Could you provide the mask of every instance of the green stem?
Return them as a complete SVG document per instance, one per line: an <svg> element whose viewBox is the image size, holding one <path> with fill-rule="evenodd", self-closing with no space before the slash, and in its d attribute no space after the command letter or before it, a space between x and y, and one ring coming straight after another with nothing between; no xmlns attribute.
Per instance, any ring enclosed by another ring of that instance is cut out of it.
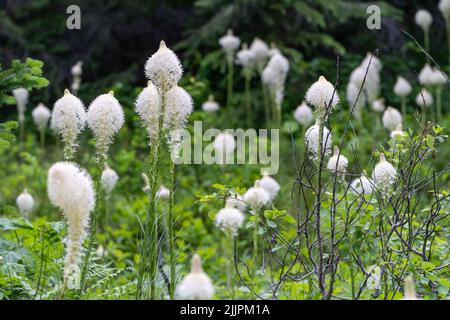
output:
<svg viewBox="0 0 450 320"><path fill-rule="evenodd" d="M40 130L40 143L41 149L44 149L45 143L45 127L42 127Z"/></svg>
<svg viewBox="0 0 450 320"><path fill-rule="evenodd" d="M440 121L442 118L442 85L441 87L440 85L436 87L436 101L437 119L438 123L440 123Z"/></svg>
<svg viewBox="0 0 450 320"><path fill-rule="evenodd" d="M82 265L81 272L81 276L80 287L78 295L81 296L85 289L88 268L95 238L100 215L99 208L99 204L101 200L101 178L105 160L105 158L100 152L97 161L98 166L95 179L96 201L97 205L91 217L90 222L90 232L86 254Z"/></svg>
<svg viewBox="0 0 450 320"><path fill-rule="evenodd" d="M446 23L447 38L448 56L448 65L450 69L450 17L446 17L445 19Z"/></svg>
<svg viewBox="0 0 450 320"><path fill-rule="evenodd" d="M229 243L227 244L228 250L227 249L228 256L227 281L227 285L229 289L230 293L230 299L233 300L235 299L235 292L233 274L233 266L234 258L233 254L234 248L234 238L233 236L230 232L227 239Z"/></svg>
<svg viewBox="0 0 450 320"><path fill-rule="evenodd" d="M245 76L245 101L246 113L247 125L249 129L251 126L251 115L252 117L251 108L251 99L250 84L251 76L247 73Z"/></svg>
<svg viewBox="0 0 450 320"><path fill-rule="evenodd" d="M176 180L175 165L173 161L171 161L170 166L170 180L171 178L170 187L170 198L168 215L167 222L168 229L169 251L170 278L170 297L173 301L176 285L176 279L175 256L175 241L174 224L175 224L173 208L174 206L175 182Z"/></svg>
<svg viewBox="0 0 450 320"><path fill-rule="evenodd" d="M254 223L253 242L253 257L254 269L256 273L257 268L258 248L258 236L259 218L259 214L258 210L254 209L253 208L254 216Z"/></svg>
<svg viewBox="0 0 450 320"><path fill-rule="evenodd" d="M227 58L228 66L228 74L227 93L227 107L230 108L231 108L232 99L233 91L233 76L234 70L233 55L230 54Z"/></svg>
<svg viewBox="0 0 450 320"><path fill-rule="evenodd" d="M424 37L425 45L425 49L428 54L430 54L430 39L429 30L425 30L427 31L424 31ZM428 56L428 55L426 56L427 62L430 62L430 60Z"/></svg>
<svg viewBox="0 0 450 320"><path fill-rule="evenodd" d="M265 111L265 118L267 128L269 126L270 118L270 106L269 102L268 91L266 86L261 79L262 91L263 98Z"/></svg>
<svg viewBox="0 0 450 320"><path fill-rule="evenodd" d="M406 115L407 117L406 108L406 97L401 97L401 109L402 115L405 121L406 121Z"/></svg>

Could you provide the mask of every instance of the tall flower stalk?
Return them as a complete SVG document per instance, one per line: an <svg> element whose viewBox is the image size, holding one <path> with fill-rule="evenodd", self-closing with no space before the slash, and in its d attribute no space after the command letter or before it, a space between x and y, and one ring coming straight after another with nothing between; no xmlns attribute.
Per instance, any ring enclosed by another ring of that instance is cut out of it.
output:
<svg viewBox="0 0 450 320"><path fill-rule="evenodd" d="M244 90L245 96L245 109L246 113L247 125L249 128L251 125L251 96L250 85L253 72L252 68L255 63L255 56L253 52L249 49L246 43L244 43L241 50L237 54L237 63L242 65L242 74L244 78L245 84Z"/></svg>
<svg viewBox="0 0 450 320"><path fill-rule="evenodd" d="M226 55L227 65L227 105L229 109L231 107L233 92L234 68L234 56L236 51L240 44L240 39L232 34L233 32L230 28L227 32L227 34L219 39L219 43L224 51Z"/></svg>
<svg viewBox="0 0 450 320"><path fill-rule="evenodd" d="M97 196L96 203L101 203L105 193L101 192L102 182L102 174L108 154L109 147L113 141L113 138L124 124L124 113L122 107L118 101L114 96L114 94L111 90L108 94L103 94L97 97L90 105L87 114L87 123L95 138L97 155L96 159L97 167L95 179L95 188ZM101 215L98 208L94 212L90 222L90 232L88 241L87 250L82 266L81 273L81 279L80 294L82 294L85 288L87 273L90 261L90 257L92 252L97 230Z"/></svg>

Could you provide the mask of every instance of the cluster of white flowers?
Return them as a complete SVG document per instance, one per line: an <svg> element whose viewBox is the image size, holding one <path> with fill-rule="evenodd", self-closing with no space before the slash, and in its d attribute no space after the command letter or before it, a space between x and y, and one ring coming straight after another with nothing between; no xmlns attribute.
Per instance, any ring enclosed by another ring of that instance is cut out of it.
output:
<svg viewBox="0 0 450 320"><path fill-rule="evenodd" d="M219 39L219 43L222 48L228 56L233 57L234 53L238 48L241 42L239 38L234 35L232 30L228 28L226 35L223 36Z"/></svg>
<svg viewBox="0 0 450 320"><path fill-rule="evenodd" d="M25 118L25 112L28 101L29 95L28 91L24 88L17 88L13 90L12 91L13 95L16 101L18 113L18 120L21 125L23 125Z"/></svg>
<svg viewBox="0 0 450 320"><path fill-rule="evenodd" d="M357 178L352 181L350 187L351 191L356 194L361 195L365 194L366 195L370 195L373 191L374 186L374 182L364 173L364 174Z"/></svg>
<svg viewBox="0 0 450 320"><path fill-rule="evenodd" d="M80 87L82 78L81 78L83 71L82 69L83 63L82 61L77 61L75 65L73 65L71 69L71 73L73 78L71 86L71 90L76 94L78 91Z"/></svg>
<svg viewBox="0 0 450 320"><path fill-rule="evenodd" d="M281 53L277 53L271 57L269 61L264 69L262 73L262 78L264 85L268 86L273 96L274 101L277 105L281 105L284 98L284 90L286 78L289 70L289 62Z"/></svg>
<svg viewBox="0 0 450 320"><path fill-rule="evenodd" d="M345 156L341 154L339 149L337 145L336 147L335 145L333 155L329 160L327 164L327 167L333 174L344 175L346 172L348 164L348 160Z"/></svg>
<svg viewBox="0 0 450 320"><path fill-rule="evenodd" d="M213 95L209 95L208 98L208 100L203 103L202 106L202 110L208 113L212 113L218 111L220 108L219 104L214 100L214 96Z"/></svg>
<svg viewBox="0 0 450 320"><path fill-rule="evenodd" d="M381 98L382 99L378 99L374 101L373 101L372 105L372 109L375 111L380 113L385 111L386 107L385 104L385 100Z"/></svg>
<svg viewBox="0 0 450 320"><path fill-rule="evenodd" d="M90 105L87 114L87 123L95 138L97 151L100 156L106 157L110 144L112 143L113 137L120 129L124 124L124 113L122 107L119 102L114 96L112 91L107 94L103 94L97 97Z"/></svg>
<svg viewBox="0 0 450 320"><path fill-rule="evenodd" d="M294 112L294 117L296 121L304 127L307 127L313 120L314 116L311 108L307 105L305 101L303 101L302 104L297 107Z"/></svg>
<svg viewBox="0 0 450 320"><path fill-rule="evenodd" d="M218 211L216 216L215 221L216 226L220 228L223 231L231 236L236 236L244 221L244 215L239 209L231 207L226 207Z"/></svg>
<svg viewBox="0 0 450 320"><path fill-rule="evenodd" d="M147 61L145 65L145 73L147 78L161 91L166 91L175 86L182 77L183 71L181 64L177 56L173 51L166 47L164 41L161 41L158 51L151 56Z"/></svg>
<svg viewBox="0 0 450 320"><path fill-rule="evenodd" d="M430 92L426 89L422 89L418 94L416 97L416 103L419 107L424 108L429 108L433 105L434 101L433 97Z"/></svg>
<svg viewBox="0 0 450 320"><path fill-rule="evenodd" d="M51 123L51 128L57 132L62 138L64 144L65 158L70 159L77 146L76 140L78 136L84 128L86 124L86 114L84 106L80 99L79 99L73 95L66 89L63 96L55 102L52 114Z"/></svg>
<svg viewBox="0 0 450 320"><path fill-rule="evenodd" d="M270 56L270 50L267 44L262 40L258 38L255 38L251 44L250 46L250 50L253 54L254 58L254 66L256 67L257 71L261 73L263 70L266 63Z"/></svg>
<svg viewBox="0 0 450 320"><path fill-rule="evenodd" d="M243 212L246 210L247 206L243 196L237 193L233 193L227 198L225 207L226 206L227 207L235 208Z"/></svg>
<svg viewBox="0 0 450 320"><path fill-rule="evenodd" d="M390 106L388 106L382 117L383 126L390 131L392 131L396 129L398 125L402 123L402 116L400 112L396 109Z"/></svg>
<svg viewBox="0 0 450 320"><path fill-rule="evenodd" d="M417 297L416 293L414 281L412 276L407 276L404 280L404 298L403 296L402 300L421 300Z"/></svg>
<svg viewBox="0 0 450 320"><path fill-rule="evenodd" d="M438 7L445 19L449 20L450 18L450 0L440 0Z"/></svg>
<svg viewBox="0 0 450 320"><path fill-rule="evenodd" d="M379 163L375 167L373 173L373 179L376 187L380 190L385 194L386 192L392 185L395 181L397 172L393 165L386 160L385 156L382 152L380 155L380 159Z"/></svg>
<svg viewBox="0 0 450 320"><path fill-rule="evenodd" d="M259 184L262 188L266 190L270 197L270 201L274 200L278 194L281 188L278 182L272 177L271 177L265 173L264 173L262 178L259 180Z"/></svg>
<svg viewBox="0 0 450 320"><path fill-rule="evenodd" d="M163 185L162 184L156 193L156 195L155 195L157 199L165 200L169 199L170 195L170 190Z"/></svg>
<svg viewBox="0 0 450 320"><path fill-rule="evenodd" d="M408 96L412 91L412 87L411 85L404 77L398 76L397 80L394 86L394 93L399 97L404 98Z"/></svg>
<svg viewBox="0 0 450 320"><path fill-rule="evenodd" d="M218 134L215 138L213 144L215 151L216 159L216 163L224 165L225 164L233 159L233 153L236 147L235 137L229 133L225 131L225 132Z"/></svg>
<svg viewBox="0 0 450 320"><path fill-rule="evenodd" d="M372 105L373 102L378 99L380 90L380 73L382 69L382 64L379 58L378 58L371 53L367 53L361 64L352 71L347 88L347 98L350 108L355 105L354 113L356 117L360 117L362 108L366 105ZM362 93L358 96L359 91Z"/></svg>
<svg viewBox="0 0 450 320"><path fill-rule="evenodd" d="M428 32L433 21L433 20L432 16L430 12L424 9L421 9L417 11L415 15L415 22L424 32Z"/></svg>
<svg viewBox="0 0 450 320"><path fill-rule="evenodd" d="M183 70L180 62L176 54L165 45L164 41L161 41L158 51L151 56L147 61L145 67L146 76L149 80L148 84L139 95L135 104L135 109L147 130L151 142L159 137L161 128L159 127L161 120L164 128L172 132L176 132L184 128L188 117L193 112L193 101L191 96L182 88L177 85L183 74ZM172 153L178 153L178 147L180 143L181 135L171 133L166 135Z"/></svg>
<svg viewBox="0 0 450 320"><path fill-rule="evenodd" d="M422 68L422 69L419 74L419 79L420 83L426 86L431 86L433 82L434 72L433 70L428 63Z"/></svg>
<svg viewBox="0 0 450 320"><path fill-rule="evenodd" d="M336 107L340 100L336 90L333 84L328 81L324 76L320 76L318 80L310 87L306 93L305 100L306 98L307 103L313 106L317 109L319 113L324 114L326 109L330 106L330 111Z"/></svg>
<svg viewBox="0 0 450 320"><path fill-rule="evenodd" d="M49 120L51 116L51 112L43 103L39 103L32 111L32 115L34 122L38 128L39 130L43 130L47 127L48 123Z"/></svg>
<svg viewBox="0 0 450 320"><path fill-rule="evenodd" d="M305 141L308 151L310 153L312 160L318 156L319 144L319 126L317 120L316 123L307 130L305 134ZM321 149L322 154L327 155L331 154L331 145L332 139L330 130L324 126L323 129L321 144Z"/></svg>
<svg viewBox="0 0 450 320"><path fill-rule="evenodd" d="M16 204L18 208L20 213L25 217L28 217L29 215L32 211L35 203L33 197L28 193L27 189L23 189L25 190L16 198Z"/></svg>
<svg viewBox="0 0 450 320"><path fill-rule="evenodd" d="M106 164L105 163L105 168L102 173L101 178L101 184L107 196L109 196L114 188L119 178L118 174Z"/></svg>
<svg viewBox="0 0 450 320"><path fill-rule="evenodd" d="M69 162L58 162L51 166L48 173L48 195L50 200L53 205L61 209L68 223L67 255L66 255L64 271L64 280L66 284L71 276L77 275L79 271L78 267L81 257L82 243L86 236L86 232L89 222L89 217L95 205L95 194L91 178L85 171L80 169L76 164ZM75 277L76 281L80 280Z"/></svg>
<svg viewBox="0 0 450 320"><path fill-rule="evenodd" d="M252 68L255 62L255 55L253 51L249 49L247 43L243 43L241 50L237 52L236 57L236 64L241 65L246 68Z"/></svg>
<svg viewBox="0 0 450 320"><path fill-rule="evenodd" d="M157 136L159 128L159 117L161 105L160 97L157 89L153 83L149 80L147 87L143 89L137 98L135 105L135 109L136 113L140 116L142 122L148 133L149 138L152 140Z"/></svg>
<svg viewBox="0 0 450 320"><path fill-rule="evenodd" d="M441 71L437 68L433 68L433 73L431 77L431 85L434 86L441 86L447 83L447 76Z"/></svg>
<svg viewBox="0 0 450 320"><path fill-rule="evenodd" d="M214 287L211 280L206 273L204 273L202 268L200 256L198 254L194 254L192 261L190 273L184 277L177 287L176 291L176 295L177 299L184 300L208 300L212 298L214 294Z"/></svg>
<svg viewBox="0 0 450 320"><path fill-rule="evenodd" d="M248 189L244 195L244 200L254 211L258 211L263 207L270 203L271 199L270 194L260 185L260 181L258 180L254 182L254 186Z"/></svg>

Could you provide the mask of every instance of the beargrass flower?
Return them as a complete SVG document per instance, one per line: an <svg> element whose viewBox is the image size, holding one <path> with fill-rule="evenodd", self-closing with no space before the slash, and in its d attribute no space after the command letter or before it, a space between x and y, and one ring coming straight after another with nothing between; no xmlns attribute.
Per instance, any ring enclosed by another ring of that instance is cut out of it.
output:
<svg viewBox="0 0 450 320"><path fill-rule="evenodd" d="M231 207L225 207L218 212L215 218L215 222L216 226L226 233L233 237L237 235L239 229L241 228L244 221L244 215L239 209Z"/></svg>
<svg viewBox="0 0 450 320"><path fill-rule="evenodd" d="M364 174L359 177L355 179L351 182L350 188L352 192L361 195L361 194L370 195L373 191L374 186L374 182Z"/></svg>
<svg viewBox="0 0 450 320"><path fill-rule="evenodd" d="M426 89L422 89L416 97L416 104L422 108L428 108L432 106L434 101L433 97Z"/></svg>
<svg viewBox="0 0 450 320"><path fill-rule="evenodd" d="M311 154L312 158L316 158L319 149L319 126L317 122L307 130L305 134L305 142L307 146L308 152ZM321 142L322 154L327 155L331 154L331 133L328 128L327 129L324 125L323 129Z"/></svg>
<svg viewBox="0 0 450 320"><path fill-rule="evenodd" d="M398 97L402 97L402 98L406 97L412 92L412 88L409 82L404 78L400 76L398 76L397 80L394 86L394 92Z"/></svg>
<svg viewBox="0 0 450 320"><path fill-rule="evenodd" d="M103 94L99 96L91 103L87 112L87 123L95 138L97 151L99 155L106 158L110 144L112 143L114 135L117 134L120 129L124 124L124 113L122 107L119 102L114 96L112 91L107 94Z"/></svg>
<svg viewBox="0 0 450 320"><path fill-rule="evenodd" d="M390 131L393 131L398 125L402 123L402 116L400 112L396 109L390 106L388 106L382 117L383 126Z"/></svg>
<svg viewBox="0 0 450 320"><path fill-rule="evenodd" d="M219 134L215 137L213 144L215 151L217 161L218 159L217 163L222 164L226 164L232 155L236 147L235 137L229 133L228 132L224 132Z"/></svg>
<svg viewBox="0 0 450 320"><path fill-rule="evenodd" d="M255 63L255 65L260 72L262 71L266 63L270 56L270 53L268 45L262 40L258 38L255 38L252 42L250 46L250 50L253 54Z"/></svg>
<svg viewBox="0 0 450 320"><path fill-rule="evenodd" d="M347 168L348 164L348 159L340 153L338 146L334 146L334 150L333 155L329 160L327 164L327 168L334 174L342 175L346 173Z"/></svg>
<svg viewBox="0 0 450 320"><path fill-rule="evenodd" d="M27 189L23 189L25 190L16 198L16 204L18 208L20 213L25 217L28 217L29 215L32 211L35 203L33 197L28 193Z"/></svg>
<svg viewBox="0 0 450 320"><path fill-rule="evenodd" d="M166 200L168 200L170 196L170 190L163 185L161 185L155 195L157 199Z"/></svg>
<svg viewBox="0 0 450 320"><path fill-rule="evenodd" d="M278 182L273 178L266 174L263 174L263 177L259 180L260 184L261 187L266 190L270 197L270 201L272 201L275 199L281 188Z"/></svg>
<svg viewBox="0 0 450 320"><path fill-rule="evenodd" d="M158 51L149 57L145 65L145 74L148 80L149 80L161 91L166 91L170 89L178 83L182 76L183 70L180 62L177 56L173 51L166 47L164 41L161 41Z"/></svg>
<svg viewBox="0 0 450 320"><path fill-rule="evenodd" d="M431 86L433 83L433 78L434 72L433 70L428 63L422 68L422 69L419 74L419 79L420 83L426 86Z"/></svg>
<svg viewBox="0 0 450 320"><path fill-rule="evenodd" d="M243 43L241 50L237 52L236 57L236 63L243 66L248 68L252 67L255 61L255 54L248 47L247 43Z"/></svg>
<svg viewBox="0 0 450 320"><path fill-rule="evenodd" d="M383 99L379 99L372 102L372 109L377 112L384 112L386 108L385 105L385 100Z"/></svg>
<svg viewBox="0 0 450 320"><path fill-rule="evenodd" d="M297 107L294 112L294 117L296 121L304 127L307 127L313 120L314 116L311 108L303 101L302 104Z"/></svg>
<svg viewBox="0 0 450 320"><path fill-rule="evenodd" d="M248 189L246 193L244 195L244 200L253 210L258 211L263 207L270 203L271 199L270 195L267 191L267 190L262 187L259 180L255 181L254 186Z"/></svg>
<svg viewBox="0 0 450 320"><path fill-rule="evenodd" d="M218 111L220 108L219 104L214 100L214 96L213 95L209 95L208 98L208 100L203 103L202 106L202 110L208 113L212 113Z"/></svg>
<svg viewBox="0 0 450 320"><path fill-rule="evenodd" d="M116 184L119 178L118 174L106 164L105 163L105 167L102 173L101 178L101 183L102 187L106 194L106 195L110 195Z"/></svg>
<svg viewBox="0 0 450 320"><path fill-rule="evenodd" d="M240 39L234 35L232 30L228 28L226 35L225 35L219 39L219 44L220 44L222 48L227 54L232 56L234 53L238 48L240 44Z"/></svg>
<svg viewBox="0 0 450 320"><path fill-rule="evenodd" d="M226 205L224 206L228 207L235 208L243 212L246 210L247 206L245 201L244 200L243 196L237 193L233 193L227 198L226 203Z"/></svg>
<svg viewBox="0 0 450 320"><path fill-rule="evenodd" d="M83 104L80 99L73 95L66 89L63 96L58 100L56 102L53 109L51 121L51 126L61 137L64 144L64 149L65 159L71 159L75 150L78 146L76 142L77 137L85 127L86 123L86 113Z"/></svg>
<svg viewBox="0 0 450 320"><path fill-rule="evenodd" d="M214 294L214 287L210 279L207 274L203 272L200 256L198 254L194 254L192 261L190 273L184 277L178 286L176 290L176 295L178 299L183 300L208 300L212 298Z"/></svg>
<svg viewBox="0 0 450 320"><path fill-rule="evenodd" d="M51 116L51 112L43 103L39 103L38 106L33 109L32 114L33 119L35 123L39 130L43 130L47 127L48 123L49 120Z"/></svg>
<svg viewBox="0 0 450 320"><path fill-rule="evenodd" d="M308 104L312 105L318 109L325 110L329 104L331 109L335 108L339 102L339 98L333 84L326 80L325 76L320 76L319 80L314 83L308 90L305 97Z"/></svg>
<svg viewBox="0 0 450 320"><path fill-rule="evenodd" d="M13 95L16 101L18 113L18 119L20 124L23 125L23 124L25 120L25 112L28 101L29 96L29 92L24 88L17 88L13 90L12 91Z"/></svg>
<svg viewBox="0 0 450 320"><path fill-rule="evenodd" d="M82 254L82 243L86 236L89 223L90 215L95 206L95 194L91 177L74 163L68 162L56 162L48 171L48 195L52 204L62 210L68 225L68 238L66 244L66 254L63 278L66 286L68 283L69 279L77 282L70 287L78 287L79 277L79 265Z"/></svg>
<svg viewBox="0 0 450 320"><path fill-rule="evenodd" d="M380 155L380 159L379 163L375 166L373 174L373 179L376 187L383 191L389 189L395 181L397 172L393 165L386 160L385 156L382 152Z"/></svg>
<svg viewBox="0 0 450 320"><path fill-rule="evenodd" d="M415 17L415 23L422 28L423 31L426 32L430 29L431 23L432 25L433 20L432 16L430 12L424 9L421 9L417 11Z"/></svg>
<svg viewBox="0 0 450 320"><path fill-rule="evenodd" d="M147 86L141 91L136 100L135 105L135 111L140 117L144 127L146 128L150 141L156 138L158 134L159 130L159 118L161 111L161 105L160 96L156 87L150 80Z"/></svg>

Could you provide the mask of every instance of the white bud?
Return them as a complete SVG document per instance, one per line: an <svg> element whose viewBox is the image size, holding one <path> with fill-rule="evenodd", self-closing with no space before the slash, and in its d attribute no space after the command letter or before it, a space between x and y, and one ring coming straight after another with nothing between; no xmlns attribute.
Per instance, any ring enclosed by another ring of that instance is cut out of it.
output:
<svg viewBox="0 0 450 320"><path fill-rule="evenodd" d="M105 165L105 168L102 173L101 178L101 183L104 190L107 195L111 193L115 186L119 178L118 174L112 169L107 165Z"/></svg>
<svg viewBox="0 0 450 320"><path fill-rule="evenodd" d="M386 107L385 108L385 103L384 99L379 99L372 102L372 109L377 112L384 112Z"/></svg>
<svg viewBox="0 0 450 320"><path fill-rule="evenodd" d="M421 9L417 11L415 17L415 23L422 28L425 32L428 31L433 21L433 19L431 14L429 11L422 9Z"/></svg>
<svg viewBox="0 0 450 320"><path fill-rule="evenodd" d="M169 199L170 195L170 190L168 189L163 185L162 184L156 193L156 198L158 199L165 200Z"/></svg>
<svg viewBox="0 0 450 320"><path fill-rule="evenodd" d="M209 95L208 100L203 103L202 106L202 110L206 112L211 113L218 111L220 107L218 103L214 100L214 96L213 95Z"/></svg>
<svg viewBox="0 0 450 320"><path fill-rule="evenodd" d="M260 182L261 181L257 180L254 185L253 187L249 188L245 194L244 195L244 201L249 204L252 209L256 211L260 210L263 207L270 203L270 199L271 199L269 194L265 189L261 187Z"/></svg>
<svg viewBox="0 0 450 320"><path fill-rule="evenodd" d="M379 163L375 166L373 174L373 179L376 187L383 191L391 187L395 181L397 173L396 169L386 159L383 153L380 154L380 159Z"/></svg>
<svg viewBox="0 0 450 320"><path fill-rule="evenodd" d="M233 54L238 48L240 44L240 39L237 37L233 35L233 32L230 28L227 32L227 34L219 39L219 43L224 51L228 54Z"/></svg>
<svg viewBox="0 0 450 320"><path fill-rule="evenodd" d="M237 52L236 57L236 63L243 66L244 67L251 67L255 61L255 56L253 52L249 49L248 48L246 43L244 43L241 50Z"/></svg>
<svg viewBox="0 0 450 320"><path fill-rule="evenodd" d="M426 89L422 89L416 97L416 104L422 108L430 108L433 104L434 100L432 95Z"/></svg>
<svg viewBox="0 0 450 320"><path fill-rule="evenodd" d="M218 134L215 138L213 144L218 162L220 164L226 164L228 159L232 159L229 157L231 157L236 147L235 137L227 132L225 132Z"/></svg>
<svg viewBox="0 0 450 320"><path fill-rule="evenodd" d="M426 86L429 86L433 84L433 80L434 72L433 70L428 63L427 63L422 69L419 74L419 80L421 83L422 84Z"/></svg>
<svg viewBox="0 0 450 320"><path fill-rule="evenodd" d="M345 174L347 169L348 163L348 159L340 153L338 146L335 146L333 155L329 160L327 164L327 167L332 173L337 174Z"/></svg>
<svg viewBox="0 0 450 320"><path fill-rule="evenodd" d="M38 106L33 109L32 114L33 119L37 127L41 130L46 128L49 120L51 116L51 112L50 111L43 103L39 103Z"/></svg>
<svg viewBox="0 0 450 320"><path fill-rule="evenodd" d="M438 7L445 19L449 19L450 17L450 0L440 0Z"/></svg>
<svg viewBox="0 0 450 320"><path fill-rule="evenodd" d="M236 236L244 221L244 217L243 213L239 210L231 207L227 207L222 209L218 212L216 216L215 221L216 226L220 228L223 231L230 234L232 236Z"/></svg>
<svg viewBox="0 0 450 320"><path fill-rule="evenodd" d="M275 199L281 188L278 182L273 178L265 174L264 174L260 181L260 186L264 189L266 190L270 197L271 202Z"/></svg>
<svg viewBox="0 0 450 320"><path fill-rule="evenodd" d="M374 186L374 182L364 174L364 175L361 176L355 179L351 182L350 188L352 192L357 194L359 195L363 194L370 195L373 191Z"/></svg>
<svg viewBox="0 0 450 320"><path fill-rule="evenodd" d="M411 93L412 89L412 88L409 82L404 78L400 76L399 76L394 86L394 92L397 96L401 97L405 97L409 95Z"/></svg>
<svg viewBox="0 0 450 320"><path fill-rule="evenodd" d="M317 122L307 130L305 134L305 142L307 146L308 151L314 159L317 155L319 144L319 126ZM323 128L322 141L321 140L322 153L325 155L329 155L331 152L331 143L332 139L330 130L324 126Z"/></svg>

